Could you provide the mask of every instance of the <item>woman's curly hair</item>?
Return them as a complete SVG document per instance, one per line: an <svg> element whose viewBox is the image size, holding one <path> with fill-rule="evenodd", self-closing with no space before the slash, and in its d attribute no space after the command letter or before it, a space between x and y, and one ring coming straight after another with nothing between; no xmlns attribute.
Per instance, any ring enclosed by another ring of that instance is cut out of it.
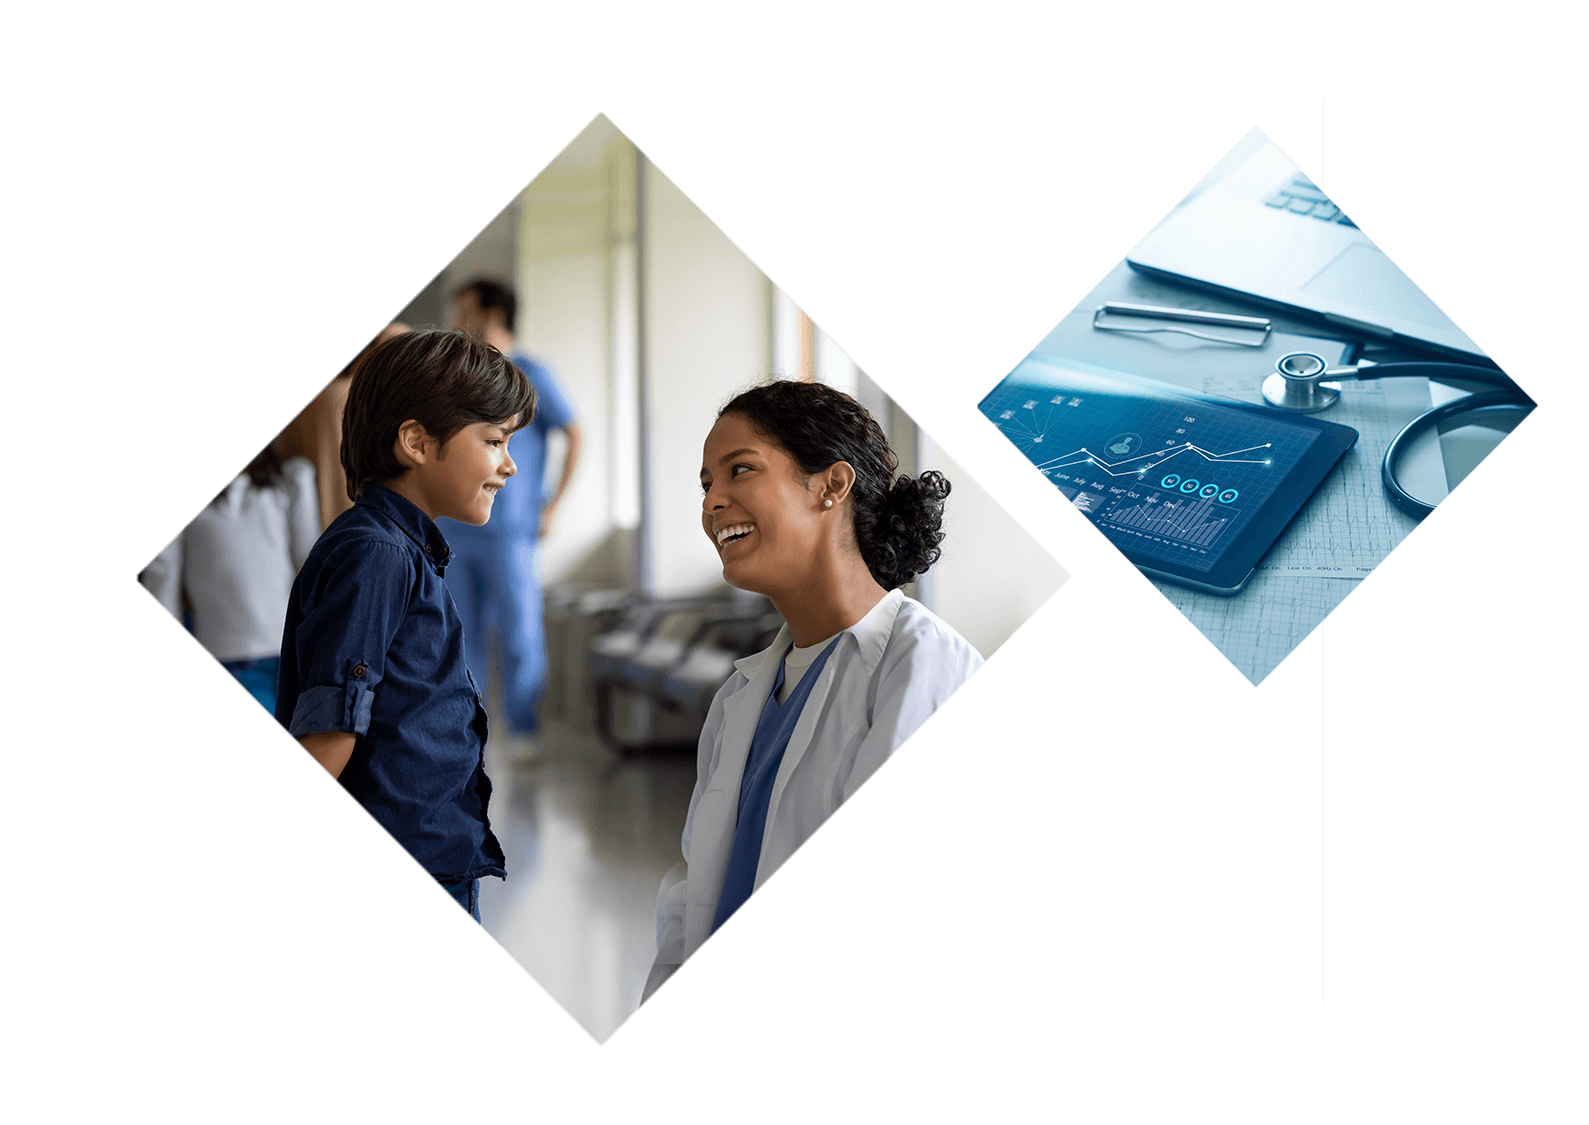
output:
<svg viewBox="0 0 1589 1125"><path fill-rule="evenodd" d="M820 472L842 460L852 466L857 476L850 495L856 539L863 559L874 579L886 590L900 587L927 571L941 556L943 512L952 485L942 474L932 470L915 477L896 474L899 463L880 426L856 399L824 384L779 379L735 395L719 412L719 418L730 413L742 415L759 431L777 442L808 475Z"/></svg>

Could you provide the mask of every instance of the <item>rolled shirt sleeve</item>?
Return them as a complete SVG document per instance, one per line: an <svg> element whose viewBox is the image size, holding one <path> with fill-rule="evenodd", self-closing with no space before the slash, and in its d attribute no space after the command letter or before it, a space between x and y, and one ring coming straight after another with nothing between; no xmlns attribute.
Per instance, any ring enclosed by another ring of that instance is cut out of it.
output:
<svg viewBox="0 0 1589 1125"><path fill-rule="evenodd" d="M407 611L415 580L413 564L400 548L378 541L366 541L323 562L312 557L298 577L299 596L294 599L294 616L287 621L298 694L290 716L280 716L293 736L337 731L366 734L374 700L385 671L386 656Z"/></svg>

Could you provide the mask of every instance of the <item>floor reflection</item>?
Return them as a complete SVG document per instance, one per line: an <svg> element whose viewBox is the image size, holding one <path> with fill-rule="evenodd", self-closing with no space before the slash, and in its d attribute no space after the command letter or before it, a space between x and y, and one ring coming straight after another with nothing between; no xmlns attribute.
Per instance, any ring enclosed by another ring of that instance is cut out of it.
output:
<svg viewBox="0 0 1589 1125"><path fill-rule="evenodd" d="M654 912L658 884L680 857L680 837L695 776L694 754L621 757L607 750L593 735L551 723L536 740L508 742L493 738L487 749L487 768L493 782L491 822L507 856L508 880L483 879L479 901L483 925L597 1040L605 1040L635 1009L654 953Z"/></svg>

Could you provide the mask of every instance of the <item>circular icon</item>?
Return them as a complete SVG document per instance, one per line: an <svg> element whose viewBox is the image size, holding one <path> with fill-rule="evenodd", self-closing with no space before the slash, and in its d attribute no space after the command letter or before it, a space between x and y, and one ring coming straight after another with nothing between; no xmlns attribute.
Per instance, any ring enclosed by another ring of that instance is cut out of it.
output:
<svg viewBox="0 0 1589 1125"><path fill-rule="evenodd" d="M1208 484L1203 487L1199 494L1201 498L1208 499L1214 497L1219 491L1219 486L1216 484Z"/></svg>
<svg viewBox="0 0 1589 1125"><path fill-rule="evenodd" d="M1161 479L1160 486L1167 489L1174 489L1180 482L1180 478L1178 474L1171 473Z"/></svg>
<svg viewBox="0 0 1589 1125"><path fill-rule="evenodd" d="M1181 483L1180 490L1183 494L1191 494L1196 492L1202 483L1195 479L1188 478Z"/></svg>
<svg viewBox="0 0 1589 1125"><path fill-rule="evenodd" d="M1111 438L1107 444L1107 449L1111 454L1119 456L1128 456L1138 452L1142 444L1140 436L1134 433L1123 433Z"/></svg>
<svg viewBox="0 0 1589 1125"><path fill-rule="evenodd" d="M1224 490L1219 494L1218 498L1221 503L1228 504L1233 503L1239 496L1239 492L1234 488Z"/></svg>

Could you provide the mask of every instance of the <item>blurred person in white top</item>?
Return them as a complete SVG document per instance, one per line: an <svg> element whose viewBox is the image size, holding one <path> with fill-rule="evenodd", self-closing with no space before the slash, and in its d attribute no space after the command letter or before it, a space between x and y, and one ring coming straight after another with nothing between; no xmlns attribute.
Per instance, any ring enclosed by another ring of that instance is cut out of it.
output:
<svg viewBox="0 0 1589 1125"><path fill-rule="evenodd" d="M176 618L189 618L195 638L268 709L274 711L278 662L289 594L294 580L322 528L314 466L303 456L283 460L268 446L140 573L140 580Z"/></svg>
<svg viewBox="0 0 1589 1125"><path fill-rule="evenodd" d="M944 622L899 589L937 562L948 481L937 472L895 477L898 461L877 423L855 399L823 384L779 380L742 393L725 405L706 440L701 473L703 529L721 559L726 582L768 596L787 623L769 649L741 660L712 703L698 747L698 775L683 836L684 862L669 872L658 893L656 957L642 996L646 998L983 663L980 654Z"/></svg>

